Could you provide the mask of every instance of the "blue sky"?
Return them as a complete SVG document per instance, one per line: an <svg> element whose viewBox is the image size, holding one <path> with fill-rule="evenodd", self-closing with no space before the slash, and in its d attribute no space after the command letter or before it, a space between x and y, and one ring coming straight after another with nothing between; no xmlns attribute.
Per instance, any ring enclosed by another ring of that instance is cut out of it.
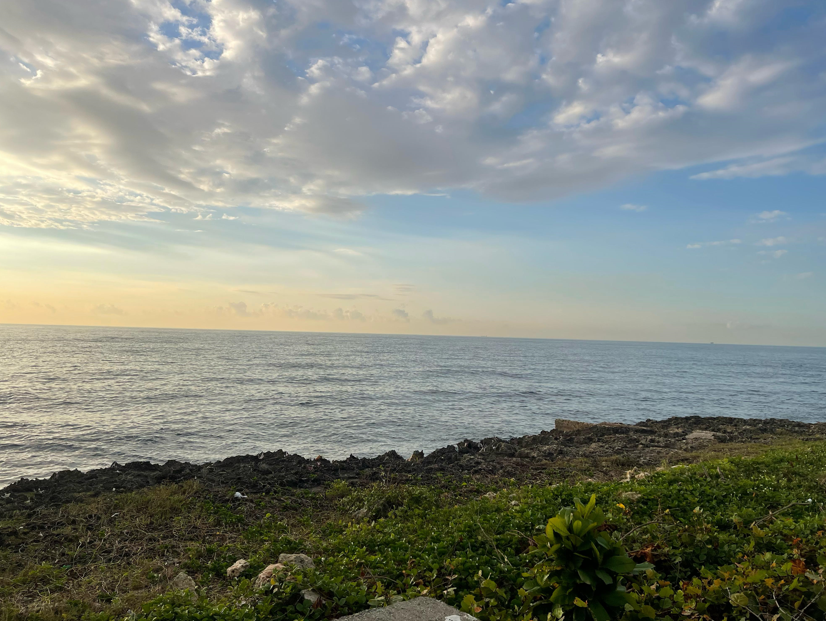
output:
<svg viewBox="0 0 826 621"><path fill-rule="evenodd" d="M686 0L667 4L646 0L546 0L425 2L421 0L160 0L52 2L49 8L12 0L0 9L0 322L419 333L815 345L826 346L826 203L826 149L823 145L826 104L826 6L814 1Z"/></svg>

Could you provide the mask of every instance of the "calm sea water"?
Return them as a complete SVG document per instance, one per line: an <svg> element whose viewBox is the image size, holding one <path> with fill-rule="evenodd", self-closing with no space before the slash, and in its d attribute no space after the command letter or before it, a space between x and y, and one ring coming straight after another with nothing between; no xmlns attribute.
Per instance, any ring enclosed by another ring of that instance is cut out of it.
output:
<svg viewBox="0 0 826 621"><path fill-rule="evenodd" d="M680 415L723 415L741 417L776 417L807 421L826 421L826 349L740 346L510 339L18 326L0 326L0 486L23 476L45 476L64 468L87 469L135 460L210 460L280 448L307 456L375 455L393 449L406 456L414 450L432 450L465 438L508 437L552 429L555 417L592 421L634 422Z"/></svg>

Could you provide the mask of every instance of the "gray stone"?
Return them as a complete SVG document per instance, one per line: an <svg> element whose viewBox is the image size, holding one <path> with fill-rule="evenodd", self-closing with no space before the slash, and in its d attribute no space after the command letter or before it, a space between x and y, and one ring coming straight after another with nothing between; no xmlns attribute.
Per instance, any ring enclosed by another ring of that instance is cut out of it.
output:
<svg viewBox="0 0 826 621"><path fill-rule="evenodd" d="M197 586L193 579L189 575L182 571L176 575L170 584L170 588L175 591L188 591L193 601L197 599Z"/></svg>
<svg viewBox="0 0 826 621"><path fill-rule="evenodd" d="M375 608L353 615L342 617L339 621L477 621L475 617L447 605L435 599L426 597L419 597L414 599L381 608Z"/></svg>
<svg viewBox="0 0 826 621"><path fill-rule="evenodd" d="M311 558L303 554L281 554L278 559L278 563L288 566L293 566L299 569L303 569L314 568L314 563Z"/></svg>
<svg viewBox="0 0 826 621"><path fill-rule="evenodd" d="M234 579L239 577L242 573L248 569L250 564L246 559L240 559L227 569L227 577L230 579Z"/></svg>
<svg viewBox="0 0 826 621"><path fill-rule="evenodd" d="M321 599L321 595L314 591L310 589L305 589L301 591L301 592L304 599L314 605Z"/></svg>
<svg viewBox="0 0 826 621"><path fill-rule="evenodd" d="M717 433L713 432L704 430L699 430L691 433L686 436L686 440L691 441L715 441Z"/></svg>

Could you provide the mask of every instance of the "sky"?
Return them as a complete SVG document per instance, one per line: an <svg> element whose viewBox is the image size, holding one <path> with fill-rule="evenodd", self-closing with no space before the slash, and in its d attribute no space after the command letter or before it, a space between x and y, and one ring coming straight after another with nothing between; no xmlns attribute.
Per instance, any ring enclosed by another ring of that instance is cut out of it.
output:
<svg viewBox="0 0 826 621"><path fill-rule="evenodd" d="M43 0L4 0L0 5L0 323L430 334L826 346L826 3L818 0Z"/></svg>

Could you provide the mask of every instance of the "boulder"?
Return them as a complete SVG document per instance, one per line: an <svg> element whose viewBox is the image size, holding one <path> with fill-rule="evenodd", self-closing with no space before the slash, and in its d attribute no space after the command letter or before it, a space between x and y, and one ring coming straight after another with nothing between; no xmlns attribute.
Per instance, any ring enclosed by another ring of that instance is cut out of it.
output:
<svg viewBox="0 0 826 621"><path fill-rule="evenodd" d="M686 436L686 440L691 442L698 441L712 441L716 440L717 433L705 430L699 430L691 433Z"/></svg>
<svg viewBox="0 0 826 621"><path fill-rule="evenodd" d="M230 579L235 579L239 577L242 573L248 569L250 565L248 561L244 559L238 559L232 566L227 569L227 577Z"/></svg>
<svg viewBox="0 0 826 621"><path fill-rule="evenodd" d="M279 563L268 565L257 577L254 582L254 587L256 590L260 590L266 587L269 587L271 583L271 579L274 573L284 570L285 566Z"/></svg>
<svg viewBox="0 0 826 621"><path fill-rule="evenodd" d="M188 591L193 601L197 599L197 586L193 579L189 575L182 571L175 576L175 577L170 583L170 588L175 591Z"/></svg>
<svg viewBox="0 0 826 621"><path fill-rule="evenodd" d="M315 567L312 559L304 554L281 554L278 559L278 563L287 566L292 566L301 569L310 569Z"/></svg>

